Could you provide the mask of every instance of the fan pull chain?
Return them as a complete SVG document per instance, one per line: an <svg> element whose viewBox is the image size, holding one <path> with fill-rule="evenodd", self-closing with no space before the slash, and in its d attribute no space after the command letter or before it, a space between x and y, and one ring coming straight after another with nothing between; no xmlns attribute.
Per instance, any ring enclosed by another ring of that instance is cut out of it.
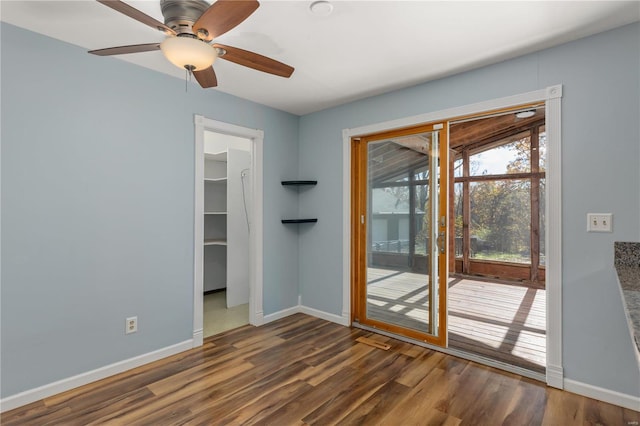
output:
<svg viewBox="0 0 640 426"><path fill-rule="evenodd" d="M191 79L193 75L193 72L195 68L193 65L185 65L184 67L186 72L185 77L185 92L188 92L188 83L191 82Z"/></svg>

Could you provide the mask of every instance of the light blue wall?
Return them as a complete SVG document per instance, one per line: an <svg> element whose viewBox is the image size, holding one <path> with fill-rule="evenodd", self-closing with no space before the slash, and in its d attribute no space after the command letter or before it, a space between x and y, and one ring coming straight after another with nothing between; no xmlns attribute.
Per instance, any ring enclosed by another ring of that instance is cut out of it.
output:
<svg viewBox="0 0 640 426"><path fill-rule="evenodd" d="M640 395L638 374L612 267L612 245L615 240L640 240L640 129L637 123L640 112L640 25L636 24L489 67L309 115L300 118L212 90L202 91L193 86L186 94L182 81L114 59L89 56L81 49L1 23L2 262L1 283L1 397L7 396L191 338L192 329L193 229L193 114L200 114L213 119L265 131L264 170L264 310L267 315L295 305L300 291L304 305L340 316L342 309L342 130L530 91L563 83L563 237L564 361L567 378L628 394ZM587 212L614 212L614 234L588 234L584 231ZM280 180L297 177L319 180L318 186L298 193L281 188ZM284 227L279 221L297 210L300 215L320 218L315 226ZM124 336L124 317L138 314L140 332Z"/></svg>
<svg viewBox="0 0 640 426"><path fill-rule="evenodd" d="M640 375L624 317L623 308L613 269L613 241L640 241L640 175L638 163L640 152L640 24L633 25L473 71L301 117L300 124L300 175L319 179L318 188L301 198L300 211L316 213L320 222L300 237L300 282L303 304L339 316L342 311L342 130L536 90L557 84L563 84L562 117L563 245L563 352L566 378L636 396L640 395ZM589 234L585 233L587 212L613 212L615 231L611 234Z"/></svg>
<svg viewBox="0 0 640 426"><path fill-rule="evenodd" d="M8 396L192 338L193 320L194 114L264 131L264 308L266 315L298 304L297 235L280 224L280 218L297 208L297 198L283 190L278 181L297 174L298 117L212 90L202 90L193 84L186 94L183 81L115 59L90 56L82 49L2 23L1 30L1 122L2 255L1 288L1 397ZM139 319L139 332L125 337L124 319L135 314Z"/></svg>

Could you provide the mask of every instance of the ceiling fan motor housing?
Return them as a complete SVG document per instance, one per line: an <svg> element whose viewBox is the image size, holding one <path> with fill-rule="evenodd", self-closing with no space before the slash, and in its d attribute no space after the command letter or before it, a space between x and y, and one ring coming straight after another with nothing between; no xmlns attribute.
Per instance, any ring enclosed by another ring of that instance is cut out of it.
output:
<svg viewBox="0 0 640 426"><path fill-rule="evenodd" d="M185 34L194 35L192 26L205 11L209 8L210 4L203 0L160 0L161 10L164 17L165 25L173 29L178 35Z"/></svg>
<svg viewBox="0 0 640 426"><path fill-rule="evenodd" d="M163 23L122 1L108 0L96 0L100 3L147 26L164 32L167 36L161 43L136 44L88 51L93 55L106 56L161 50L167 60L180 68L185 68L192 73L202 88L217 87L217 79L212 65L218 56L236 64L281 77L289 78L294 71L293 67L254 52L219 44L210 44L213 39L233 29L255 12L259 6L258 0L217 0L210 5L206 0L160 0L160 6L164 19Z"/></svg>

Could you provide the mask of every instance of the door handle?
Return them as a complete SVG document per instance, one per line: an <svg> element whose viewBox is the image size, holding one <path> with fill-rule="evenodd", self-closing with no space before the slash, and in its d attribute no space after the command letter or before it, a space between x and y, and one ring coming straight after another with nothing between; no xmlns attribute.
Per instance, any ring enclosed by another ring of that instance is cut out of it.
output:
<svg viewBox="0 0 640 426"><path fill-rule="evenodd" d="M440 231L438 235L437 242L437 246L439 250L440 253L445 253L445 231Z"/></svg>

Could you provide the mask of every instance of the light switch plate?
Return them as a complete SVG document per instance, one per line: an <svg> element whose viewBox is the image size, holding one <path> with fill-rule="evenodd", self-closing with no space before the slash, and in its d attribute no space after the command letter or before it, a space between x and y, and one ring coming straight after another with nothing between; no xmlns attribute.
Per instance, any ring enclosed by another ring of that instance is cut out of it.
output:
<svg viewBox="0 0 640 426"><path fill-rule="evenodd" d="M612 213L587 213L587 232L612 232Z"/></svg>

